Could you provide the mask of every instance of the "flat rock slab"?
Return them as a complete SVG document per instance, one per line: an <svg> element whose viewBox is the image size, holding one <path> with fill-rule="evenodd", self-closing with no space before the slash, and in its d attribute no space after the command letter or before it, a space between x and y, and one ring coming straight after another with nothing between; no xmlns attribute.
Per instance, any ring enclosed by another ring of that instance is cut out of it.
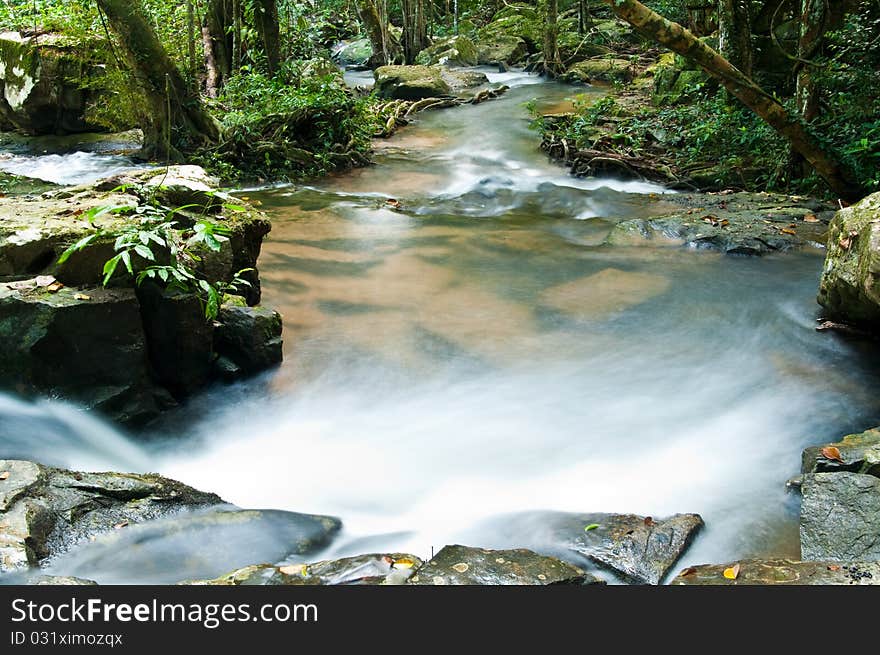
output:
<svg viewBox="0 0 880 655"><path fill-rule="evenodd" d="M754 559L726 564L706 564L687 568L672 580L671 585L880 585L880 562L855 562L851 563L831 562L809 562L780 559ZM732 579L724 576L724 571L739 565L736 577Z"/></svg>
<svg viewBox="0 0 880 655"><path fill-rule="evenodd" d="M732 193L705 193L662 197L662 203L669 208L660 215L647 219L623 220L615 226L607 238L607 243L614 245L685 245L693 248L718 250L727 254L759 255L796 249L811 244L824 244L829 222L832 216L827 206L812 199L774 194Z"/></svg>
<svg viewBox="0 0 880 655"><path fill-rule="evenodd" d="M98 473L83 473L54 468L23 460L0 460L0 573L38 565L48 558L57 557L79 543L122 526L148 521L187 509L224 503L219 496L199 491L175 481L152 474Z"/></svg>
<svg viewBox="0 0 880 655"><path fill-rule="evenodd" d="M443 548L429 561L416 571L407 583L415 585L513 585L590 584L602 583L599 579L570 564L553 557L544 556L527 549L503 550L492 550L456 545L450 545Z"/></svg>
<svg viewBox="0 0 880 655"><path fill-rule="evenodd" d="M704 523L698 514L679 514L663 519L627 514L592 513L588 514L556 512L526 512L496 519L499 530L503 530L505 540L544 550L551 549L562 557L564 551L571 551L590 560L602 568L609 569L629 582L641 584L659 584L702 527Z"/></svg>
<svg viewBox="0 0 880 655"><path fill-rule="evenodd" d="M809 447L803 451L802 460L802 473L831 472L847 471L872 475L880 478L880 428L873 428L862 432L845 436L842 440L821 446ZM834 455L839 453L839 459L823 455L823 450ZM837 452L830 450L836 448Z"/></svg>
<svg viewBox="0 0 880 655"><path fill-rule="evenodd" d="M313 553L328 544L341 527L341 522L333 517L274 510L242 510L225 505L123 528L102 536L72 551L52 563L51 573L93 579L102 584L169 584L184 580L215 578L232 570L258 562L280 562L290 557Z"/></svg>
<svg viewBox="0 0 880 655"><path fill-rule="evenodd" d="M880 478L864 474L845 472L817 473L804 475L801 486L802 500L800 527L801 550L803 560L837 560L849 562L871 560L880 560Z"/></svg>
<svg viewBox="0 0 880 655"><path fill-rule="evenodd" d="M373 553L332 560L321 561L309 564L295 564L278 566L266 564L248 566L210 580L187 581L180 584L225 586L236 585L384 585L403 584L423 562L415 555L399 553Z"/></svg>

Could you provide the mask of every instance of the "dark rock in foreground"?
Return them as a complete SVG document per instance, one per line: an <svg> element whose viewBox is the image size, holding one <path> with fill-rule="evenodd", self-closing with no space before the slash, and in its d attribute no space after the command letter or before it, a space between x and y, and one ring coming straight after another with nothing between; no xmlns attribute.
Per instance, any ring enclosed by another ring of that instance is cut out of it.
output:
<svg viewBox="0 0 880 655"><path fill-rule="evenodd" d="M598 579L580 569L558 559L541 555L527 549L503 550L490 550L457 545L451 545L443 548L429 561L416 571L415 575L409 579L408 584L419 585L520 585L587 584L602 583Z"/></svg>
<svg viewBox="0 0 880 655"><path fill-rule="evenodd" d="M266 369L282 362L282 320L279 312L266 308L229 305L225 305L221 308L218 320L219 325L214 330L214 349L232 362L241 374L249 375Z"/></svg>
<svg viewBox="0 0 880 655"><path fill-rule="evenodd" d="M197 585L382 585L403 584L422 563L420 559L411 554L393 553L375 553L313 563L276 566L268 564L263 564L248 566L210 580L187 581L180 584Z"/></svg>
<svg viewBox="0 0 880 655"><path fill-rule="evenodd" d="M853 562L867 560L880 560L880 480L875 476L846 472L808 474L803 476L801 491L803 497L801 510L800 531L802 556L803 560L836 560Z"/></svg>
<svg viewBox="0 0 880 655"><path fill-rule="evenodd" d="M781 559L773 559L765 560L755 559L726 564L701 565L687 568L672 580L671 585L880 585L880 562L855 562L851 563L829 562L806 562ZM724 571L739 565L735 578L724 577Z"/></svg>
<svg viewBox="0 0 880 655"><path fill-rule="evenodd" d="M503 530L507 542L519 543L542 550L551 550L563 558L565 550L572 551L634 583L659 584L672 566L686 549L703 524L701 517L695 514L679 514L663 519L626 514L543 512L529 512L500 518L496 529Z"/></svg>
<svg viewBox="0 0 880 655"><path fill-rule="evenodd" d="M77 545L103 533L113 532L127 526L171 515L186 509L203 507L224 502L217 495L202 492L175 481L152 474L98 473L81 473L54 468L23 460L0 460L0 573L38 565L48 558L55 558Z"/></svg>
<svg viewBox="0 0 880 655"><path fill-rule="evenodd" d="M102 536L54 561L51 569L53 573L97 580L100 584L169 584L183 580L210 579L256 562L279 562L291 557L313 553L328 544L341 527L340 521L333 517L274 510L241 510L227 506L188 513L142 524L129 526Z"/></svg>
<svg viewBox="0 0 880 655"><path fill-rule="evenodd" d="M841 441L820 446L810 447L804 450L802 458L802 472L806 473L847 471L880 477L880 428L873 428L860 433L845 436ZM822 453L826 449L838 449L825 451L833 455L839 455L839 460L833 457L828 457Z"/></svg>

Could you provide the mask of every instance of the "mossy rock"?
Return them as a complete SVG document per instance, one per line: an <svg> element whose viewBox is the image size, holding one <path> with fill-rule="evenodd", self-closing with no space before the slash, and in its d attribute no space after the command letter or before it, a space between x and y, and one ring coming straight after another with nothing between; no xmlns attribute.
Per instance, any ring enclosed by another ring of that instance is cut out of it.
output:
<svg viewBox="0 0 880 655"><path fill-rule="evenodd" d="M372 46L368 38L362 38L348 43L334 53L333 59L343 66L366 66L372 54Z"/></svg>
<svg viewBox="0 0 880 655"><path fill-rule="evenodd" d="M875 329L880 325L880 193L874 193L853 206L838 211L830 226L827 244L827 253L819 288L818 301L825 309L825 313L831 318Z"/></svg>
<svg viewBox="0 0 880 655"><path fill-rule="evenodd" d="M421 65L413 66L384 66L375 70L374 75L376 80L375 91L379 97L395 99L414 100L451 95L452 90L441 74L441 68Z"/></svg>
<svg viewBox="0 0 880 655"><path fill-rule="evenodd" d="M598 58L580 62L570 67L561 78L564 82L573 83L592 83L596 82L613 83L625 83L633 80L634 69L630 60L616 58Z"/></svg>
<svg viewBox="0 0 880 655"><path fill-rule="evenodd" d="M516 36L500 35L490 39L481 40L476 43L478 64L485 65L496 65L502 63L509 65L514 65L520 62L528 53L528 46L524 40Z"/></svg>
<svg viewBox="0 0 880 655"><path fill-rule="evenodd" d="M530 52L535 52L541 49L543 42L543 23L535 17L533 12L512 13L496 19L481 28L477 32L478 41L485 42L491 42L503 37L516 37L522 39L527 45Z"/></svg>
<svg viewBox="0 0 880 655"><path fill-rule="evenodd" d="M512 17L521 17L533 21L538 21L540 18L537 9L533 6L523 3L511 3L496 12L492 18L492 22Z"/></svg>
<svg viewBox="0 0 880 655"><path fill-rule="evenodd" d="M468 37L461 35L456 35L437 40L433 45L419 53L416 60L417 64L428 66L438 64L454 66L476 66L478 62L478 55L476 46Z"/></svg>

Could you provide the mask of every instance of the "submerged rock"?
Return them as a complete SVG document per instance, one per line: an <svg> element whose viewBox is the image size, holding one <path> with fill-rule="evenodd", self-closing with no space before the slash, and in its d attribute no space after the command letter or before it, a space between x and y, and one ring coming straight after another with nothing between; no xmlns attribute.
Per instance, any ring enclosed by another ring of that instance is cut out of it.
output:
<svg viewBox="0 0 880 655"><path fill-rule="evenodd" d="M874 193L856 204L838 211L830 225L825 263L819 287L818 300L829 318L858 325L875 328L880 324L880 193Z"/></svg>
<svg viewBox="0 0 880 655"><path fill-rule="evenodd" d="M452 90L441 74L441 68L421 65L414 66L385 66L375 69L374 74L376 81L375 88L379 97L386 98L408 100L419 100L425 98L447 96L451 94Z"/></svg>
<svg viewBox="0 0 880 655"><path fill-rule="evenodd" d="M341 527L340 521L333 517L274 510L242 510L226 506L216 507L131 526L103 535L55 560L51 569L54 573L94 579L101 583L158 584L174 583L183 580L210 579L255 562L275 562L315 552L328 544Z"/></svg>
<svg viewBox="0 0 880 655"><path fill-rule="evenodd" d="M671 585L880 585L880 562L857 562L847 563L826 561L818 562L809 562L780 559L752 559L726 564L709 564L690 567L679 573L672 581ZM735 578L725 577L724 571L738 566Z"/></svg>
<svg viewBox="0 0 880 655"><path fill-rule="evenodd" d="M403 584L423 562L414 555L398 553L374 553L333 560L329 560L306 564L297 564L276 566L268 564L252 565L209 580L186 581L180 584L197 585L385 585Z"/></svg>
<svg viewBox="0 0 880 655"><path fill-rule="evenodd" d="M845 472L830 473L816 473L804 475L801 485L802 501L800 523L801 552L803 560L834 560L847 561L880 560L880 478L864 474Z"/></svg>
<svg viewBox="0 0 880 655"><path fill-rule="evenodd" d="M578 568L556 558L540 555L528 549L502 550L492 550L456 545L450 545L443 548L425 564L408 580L408 584L419 585L515 585L594 584L602 582Z"/></svg>
<svg viewBox="0 0 880 655"><path fill-rule="evenodd" d="M802 456L802 472L806 473L846 471L871 475L880 477L880 428L873 428L860 433L846 435L841 441L805 449ZM834 457L827 457L822 451L835 455L839 455L839 460ZM828 449L837 449L836 452Z"/></svg>
<svg viewBox="0 0 880 655"><path fill-rule="evenodd" d="M430 46L419 53L416 59L416 64L429 66L437 64L453 66L476 66L478 62L478 56L476 47L472 41L467 37L460 34L438 39Z"/></svg>
<svg viewBox="0 0 880 655"><path fill-rule="evenodd" d="M673 565L688 547L704 523L698 514L678 514L662 519L626 514L543 512L536 511L512 515L493 520L492 527L505 536L505 541L554 552L562 558L568 550L616 573L628 581L643 584L659 584Z"/></svg>
<svg viewBox="0 0 880 655"><path fill-rule="evenodd" d="M757 255L785 251L823 242L826 229L824 205L814 200L776 194L730 193L706 193L663 197L663 202L684 205L686 209L660 209L654 218L625 220L617 223L605 241L613 245L685 245L692 248L717 250L728 254Z"/></svg>
<svg viewBox="0 0 880 655"><path fill-rule="evenodd" d="M575 318L587 320L597 320L639 304L666 292L670 286L670 279L653 274L626 271L613 268L608 268L596 273L545 289L540 296L540 303Z"/></svg>
<svg viewBox="0 0 880 655"><path fill-rule="evenodd" d="M83 473L54 468L23 460L0 460L0 571L10 571L38 565L48 558L56 558L75 546L104 533L113 532L129 525L149 521L185 510L223 503L217 495L196 490L178 482L153 474L113 473Z"/></svg>

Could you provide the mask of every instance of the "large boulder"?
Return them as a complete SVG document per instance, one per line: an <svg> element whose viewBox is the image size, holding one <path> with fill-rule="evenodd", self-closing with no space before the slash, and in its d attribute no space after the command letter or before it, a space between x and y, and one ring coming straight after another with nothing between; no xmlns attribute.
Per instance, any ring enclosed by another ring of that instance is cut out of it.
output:
<svg viewBox="0 0 880 655"><path fill-rule="evenodd" d="M780 559L752 559L724 564L711 564L689 567L678 574L670 584L675 585L857 585L880 585L880 563L876 562L843 563L830 561L818 562L809 562Z"/></svg>
<svg viewBox="0 0 880 655"><path fill-rule="evenodd" d="M117 531L128 525L149 521L185 510L214 505L223 502L217 495L199 491L175 481L152 474L112 473L83 473L54 468L24 460L0 460L0 571L11 571L39 565L45 560L58 557L72 548L102 534Z"/></svg>
<svg viewBox="0 0 880 655"><path fill-rule="evenodd" d="M502 550L493 550L456 545L450 545L443 548L417 571L407 582L413 585L524 585L583 584L600 583L598 579L578 568L556 558L540 555L528 549Z"/></svg>
<svg viewBox="0 0 880 655"><path fill-rule="evenodd" d="M632 80L634 73L633 63L626 59L602 57L579 62L571 66L561 77L562 81L573 83L624 83Z"/></svg>
<svg viewBox="0 0 880 655"><path fill-rule="evenodd" d="M120 289L63 287L54 291L57 281L41 287L52 278L36 279L0 284L0 339L5 344L0 363L0 388L27 395L51 395L76 401L125 423L142 423L158 415L154 383L151 379L146 343L139 305L133 289Z"/></svg>
<svg viewBox="0 0 880 655"><path fill-rule="evenodd" d="M86 42L58 34L43 34L33 37L24 37L16 32L0 33L0 123L28 134L64 134L105 129L89 115L90 107L106 101L108 94L102 93L105 78L98 53L105 49L99 40Z"/></svg>
<svg viewBox="0 0 880 655"><path fill-rule="evenodd" d="M219 586L262 585L266 586L283 585L297 586L306 585L390 585L403 584L423 562L414 555L398 553L375 553L305 564L280 565L262 564L248 566L209 580L186 581L181 584Z"/></svg>
<svg viewBox="0 0 880 655"><path fill-rule="evenodd" d="M852 434L843 437L840 441L820 446L809 447L803 451L802 460L802 472L806 474L820 472L831 472L846 471L871 475L880 477L880 428L873 428L860 433Z"/></svg>
<svg viewBox="0 0 880 655"><path fill-rule="evenodd" d="M828 317L853 324L876 328L880 323L880 193L874 193L856 204L838 211L831 223L827 243L827 253L819 288L818 301L824 308Z"/></svg>
<svg viewBox="0 0 880 655"><path fill-rule="evenodd" d="M421 65L414 66L383 66L374 71L376 92L380 97L407 100L419 100L425 98L447 96L451 94L452 90L441 74L441 68Z"/></svg>
<svg viewBox="0 0 880 655"><path fill-rule="evenodd" d="M490 23L478 29L477 34L477 42L491 42L503 37L515 37L524 41L531 53L540 49L543 43L544 34L543 23L534 7L518 3L509 5L497 12Z"/></svg>
<svg viewBox="0 0 880 655"><path fill-rule="evenodd" d="M673 565L687 548L703 525L702 519L697 514L679 514L663 519L628 514L544 512L537 511L520 513L493 519L491 526L507 543L516 543L542 551L550 550L567 559L572 556L573 561L590 563L611 571L627 581L642 584L659 584Z"/></svg>
<svg viewBox="0 0 880 655"><path fill-rule="evenodd" d="M528 53L528 47L525 41L519 37L500 34L493 37L476 42L477 58L477 63L481 65L496 65L501 64L514 65L522 61Z"/></svg>
<svg viewBox="0 0 880 655"><path fill-rule="evenodd" d="M92 579L102 584L168 584L190 579L210 579L256 562L279 562L291 558L302 561L301 556L313 553L326 546L340 529L341 522L333 517L274 510L245 510L227 506L217 506L126 527L99 536L52 562L52 573Z"/></svg>
<svg viewBox="0 0 880 655"><path fill-rule="evenodd" d="M455 35L437 40L430 46L418 54L416 63L420 65L433 65L437 64L453 66L475 66L478 62L477 48L470 39L462 35Z"/></svg>
<svg viewBox="0 0 880 655"><path fill-rule="evenodd" d="M801 551L803 560L830 560L851 561L880 560L880 478L864 474L845 472L817 473L804 475L801 486L802 500L800 524Z"/></svg>
<svg viewBox="0 0 880 655"><path fill-rule="evenodd" d="M250 375L279 364L282 360L282 320L279 312L263 307L250 307L230 304L222 305L218 318L218 324L214 332L214 348L219 355L228 359L235 367L235 375Z"/></svg>

